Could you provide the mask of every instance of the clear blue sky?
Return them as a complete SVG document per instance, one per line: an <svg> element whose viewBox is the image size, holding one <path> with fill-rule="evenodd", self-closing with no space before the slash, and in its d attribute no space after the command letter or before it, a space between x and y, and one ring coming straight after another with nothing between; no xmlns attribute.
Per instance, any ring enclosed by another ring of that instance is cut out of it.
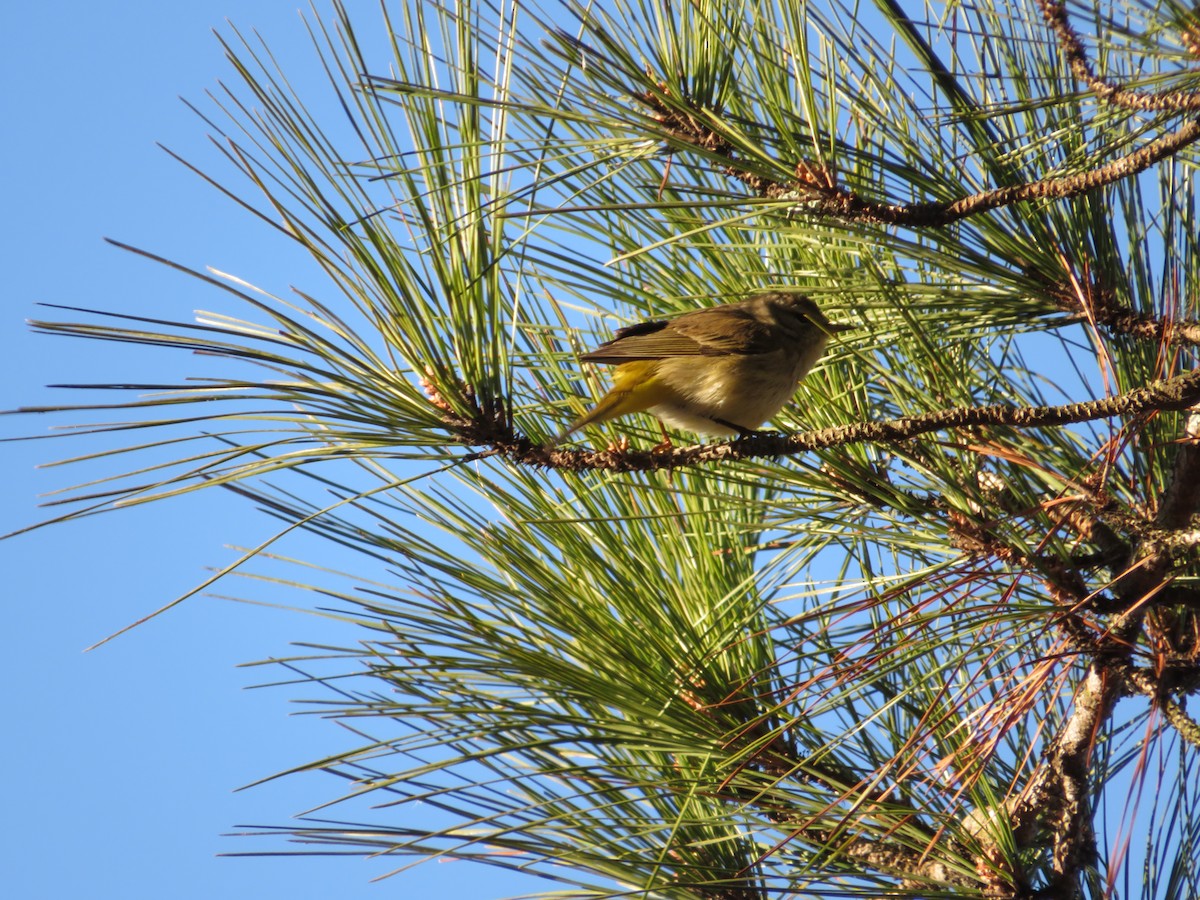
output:
<svg viewBox="0 0 1200 900"><path fill-rule="evenodd" d="M294 777L235 793L244 784L355 743L332 723L293 713L297 689L245 690L277 674L236 665L288 652L291 641L331 639L330 623L312 617L200 597L91 654L82 649L176 596L234 557L225 544L253 545L276 530L242 503L213 491L211 496L57 526L0 543L7 591L3 763L7 828L0 871L0 896L23 900L243 898L490 897L549 887L462 863L432 863L377 885L369 881L396 863L350 859L219 858L216 854L267 848L254 840L221 836L241 824L278 824L335 794L339 784L327 776ZM66 315L36 308L43 301L189 319L193 309L213 306L213 290L102 243L107 235L199 268L209 264L281 293L311 272L255 222L155 146L156 141L210 166L205 127L178 97L205 106L204 93L232 75L211 32L229 17L243 30L258 29L285 56L316 77L295 2L261 0L70 2L11 4L6 8L2 91L6 292L0 311L0 408L93 399L78 392L46 390L46 383L178 378L188 374L188 355L33 335L23 322L28 317ZM46 518L36 495L74 483L84 472L36 465L86 451L96 443L86 439L0 444L6 477L0 481L0 533ZM45 433L51 422L41 417L0 417L0 437ZM378 22L376 0L349 0L360 22Z"/></svg>

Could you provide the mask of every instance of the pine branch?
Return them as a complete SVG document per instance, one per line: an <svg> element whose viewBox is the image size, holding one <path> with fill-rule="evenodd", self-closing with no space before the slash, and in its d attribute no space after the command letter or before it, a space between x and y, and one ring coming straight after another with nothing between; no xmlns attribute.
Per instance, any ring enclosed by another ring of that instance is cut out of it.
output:
<svg viewBox="0 0 1200 900"><path fill-rule="evenodd" d="M820 449L862 443L891 444L936 431L989 426L1020 428L1051 427L1123 416L1151 415L1158 412L1187 409L1200 401L1200 369L1171 379L1157 381L1116 396L1098 400L1045 407L1017 407L1005 404L952 408L887 421L857 423L790 435L759 433L732 441L677 447L664 450L633 450L622 444L601 451L566 449L537 444L513 431L503 410L481 410L470 419L458 415L426 385L434 405L441 409L445 425L463 444L488 447L485 456L499 455L516 464L574 471L652 471L717 462L730 462L761 457L786 457Z"/></svg>
<svg viewBox="0 0 1200 900"><path fill-rule="evenodd" d="M1012 817L1012 831L1019 836L1037 833L1036 823L1043 823L1051 829L1053 846L1052 865L1055 880L1040 896L1055 900L1069 900L1077 895L1077 879L1082 868L1093 864L1097 854L1092 823L1091 792L1088 777L1089 763L1096 739L1122 692L1123 678L1114 677L1110 664L1097 660L1092 662L1076 696L1072 714L1053 740L1035 775L1020 796Z"/></svg>
<svg viewBox="0 0 1200 900"><path fill-rule="evenodd" d="M1200 120L1189 120L1177 129L1124 156L1087 171L1071 175L1030 181L964 196L954 200L899 204L867 198L838 186L832 168L802 160L795 163L796 180L780 181L762 176L738 160L730 140L707 124L701 108L689 109L677 102L671 105L660 92L646 91L634 95L648 107L672 141L682 148L697 148L724 161L723 173L749 187L758 197L794 202L793 213L853 221L921 228L942 228L975 215L1025 202L1060 199L1078 196L1137 175L1200 139ZM1148 93L1131 90L1097 75L1082 43L1068 21L1064 5L1054 0L1037 0L1046 19L1057 34L1073 73L1107 104L1141 112L1154 111L1182 114L1200 111L1200 92L1170 91Z"/></svg>
<svg viewBox="0 0 1200 900"><path fill-rule="evenodd" d="M1170 479L1159 501L1156 521L1164 529L1178 529L1186 527L1200 510L1200 413L1193 412L1187 419Z"/></svg>
<svg viewBox="0 0 1200 900"><path fill-rule="evenodd" d="M1090 309L1076 317L1103 326L1115 333L1122 334L1147 342L1194 346L1200 345L1200 323L1192 321L1175 321L1162 317L1137 313L1116 303L1089 295ZM1064 311L1075 312L1080 304L1072 291L1069 298L1065 296L1060 299L1059 305Z"/></svg>
<svg viewBox="0 0 1200 900"><path fill-rule="evenodd" d="M788 183L769 179L743 166L723 137L703 124L699 116L685 115L664 106L656 95L642 94L639 98L648 104L668 133L682 146L695 145L710 153L725 157L724 173L741 182L762 198L795 202L789 209L797 214L836 218L845 221L877 223L915 228L943 228L961 220L993 210L1031 201L1063 199L1083 194L1137 175L1200 139L1200 120L1190 120L1174 132L1163 135L1138 149L1091 170L978 192L949 201L897 204L864 198L858 193L839 187L830 169L803 161L796 164L797 179Z"/></svg>
<svg viewBox="0 0 1200 900"><path fill-rule="evenodd" d="M1195 112L1200 110L1200 92L1168 91L1149 93L1129 89L1096 73L1082 41L1071 25L1067 16L1065 4L1056 0L1037 0L1047 22L1054 30L1062 46L1063 53L1069 64L1074 75L1101 99L1114 105L1137 111Z"/></svg>
<svg viewBox="0 0 1200 900"><path fill-rule="evenodd" d="M1188 714L1181 703L1171 698L1163 688L1162 679L1144 669L1136 669L1129 673L1128 680L1131 686L1142 694L1150 698L1152 702L1186 742L1200 749L1200 724Z"/></svg>

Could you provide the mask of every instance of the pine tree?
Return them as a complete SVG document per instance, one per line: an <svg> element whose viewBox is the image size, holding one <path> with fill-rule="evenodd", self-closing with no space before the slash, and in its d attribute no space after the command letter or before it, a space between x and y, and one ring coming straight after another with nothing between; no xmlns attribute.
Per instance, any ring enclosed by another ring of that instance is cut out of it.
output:
<svg viewBox="0 0 1200 900"><path fill-rule="evenodd" d="M311 19L312 37L347 120L318 122L266 49L235 34L226 48L242 82L207 120L252 195L205 176L311 253L330 278L323 291L282 299L223 275L202 272L234 307L190 322L96 319L37 323L52 333L200 351L226 358L227 378L169 386L115 385L140 438L106 453L129 470L76 491L79 514L225 487L285 522L329 540L330 564L350 553L393 572L394 584L346 576L342 589L300 573L290 589L362 631L360 644L311 648L286 666L329 689L323 710L362 734L362 748L313 762L384 805L372 821L280 828L300 840L341 849L470 859L557 879L563 897L760 898L764 897L1200 897L1199 728L1186 703L1200 688L1200 412L1200 234L1195 201L1200 130L1200 10L1181 0L1089 6L1034 0L968 5L641 0L537 8L465 2L392 4L378 20ZM620 327L777 289L800 290L845 326L768 432L661 448L653 417L621 418L554 446L551 438L603 393L608 373L577 359ZM149 425L182 448L174 465L141 466ZM415 828L415 807L440 810L445 826ZM220 572L251 571L269 543ZM1118 811L1143 797L1137 833Z"/></svg>

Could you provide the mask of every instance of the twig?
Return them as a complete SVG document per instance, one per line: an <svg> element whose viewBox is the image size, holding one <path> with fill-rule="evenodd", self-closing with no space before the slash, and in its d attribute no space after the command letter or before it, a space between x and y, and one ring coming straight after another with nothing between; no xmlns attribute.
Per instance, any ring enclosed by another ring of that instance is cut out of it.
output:
<svg viewBox="0 0 1200 900"><path fill-rule="evenodd" d="M1094 169L1067 176L1055 177L979 192L953 200L906 204L894 204L867 199L856 193L834 185L821 185L808 178L791 182L774 181L743 168L729 153L725 173L747 185L761 197L790 201L796 213L835 217L849 221L869 222L918 228L945 227L971 216L1028 201L1061 199L1083 194L1138 174L1200 139L1200 120L1190 120L1174 132L1166 134L1138 149ZM711 131L700 135L689 135L687 141L710 145L715 138Z"/></svg>
<svg viewBox="0 0 1200 900"><path fill-rule="evenodd" d="M1187 743L1200 749L1200 723L1188 715L1182 705L1165 694L1158 680L1144 669L1134 669L1128 675L1128 681L1136 690L1150 698L1152 703L1161 711L1166 719Z"/></svg>
<svg viewBox="0 0 1200 900"><path fill-rule="evenodd" d="M1058 0L1037 0L1046 20L1056 33L1065 56L1076 78L1088 85L1089 89L1106 102L1132 110L1147 111L1188 112L1200 111L1200 93L1179 91L1144 92L1131 90L1096 73L1081 40L1069 22L1064 4Z"/></svg>
<svg viewBox="0 0 1200 900"><path fill-rule="evenodd" d="M648 91L635 95L648 106L669 137L681 144L712 153L725 161L724 172L766 199L793 201L796 212L847 220L913 227L944 227L973 215L1027 201L1061 199L1082 194L1138 174L1200 139L1200 120L1189 120L1173 133L1162 135L1139 149L1088 171L979 192L950 201L896 204L867 199L857 193L839 187L829 166L799 162L794 180L784 181L767 178L749 169L736 158L731 142L705 122L706 117L668 105L659 93ZM1080 39L1068 21L1064 5L1056 0L1037 0L1046 19L1058 37L1073 73L1107 104L1141 112L1159 111L1183 114L1200 111L1200 92L1168 91L1149 93L1131 90L1096 74Z"/></svg>
<svg viewBox="0 0 1200 900"><path fill-rule="evenodd" d="M863 422L795 434L761 433L732 441L676 447L663 451L611 447L602 451L559 448L537 444L513 431L506 419L481 413L473 418L444 414L445 424L464 444L487 447L514 463L572 471L651 471L716 462L725 462L764 457L787 457L814 450L859 443L894 443L932 432L991 425L1018 428L1048 427L1109 418L1185 409L1200 402L1200 369L1174 378L1158 381L1122 394L1099 400L1046 407L1017 407L1004 404L954 408L879 422Z"/></svg>
<svg viewBox="0 0 1200 900"><path fill-rule="evenodd" d="M1141 314L1115 304L1094 302L1087 314L1078 314L1077 318L1092 321L1117 333L1128 335L1136 339L1157 343L1195 345L1200 345L1200 323L1193 321L1179 321L1157 316ZM1069 312L1076 312L1079 306L1077 302L1060 298L1060 307Z"/></svg>
<svg viewBox="0 0 1200 900"><path fill-rule="evenodd" d="M1160 526L1167 529L1178 529L1186 527L1200 510L1200 413L1193 412L1187 419L1170 479L1159 503L1156 519Z"/></svg>

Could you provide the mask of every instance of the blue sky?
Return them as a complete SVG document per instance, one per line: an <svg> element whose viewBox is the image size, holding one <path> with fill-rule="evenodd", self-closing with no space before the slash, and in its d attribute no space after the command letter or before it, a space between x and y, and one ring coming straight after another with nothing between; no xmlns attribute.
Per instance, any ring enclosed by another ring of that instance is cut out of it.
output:
<svg viewBox="0 0 1200 900"><path fill-rule="evenodd" d="M211 495L56 526L0 542L0 560L7 572L6 737L2 746L7 816L0 895L26 900L250 897L341 898L408 896L486 897L548 887L463 863L431 863L382 884L369 883L395 863L349 859L219 858L216 854L267 848L252 840L221 836L242 824L278 824L333 795L339 786L327 777L298 775L235 793L237 787L354 744L335 724L295 713L295 689L245 689L277 675L237 664L289 653L290 641L329 640L331 624L315 617L201 597L91 653L82 649L182 593L235 557L225 544L254 545L276 529L233 497ZM230 18L242 29L258 29L299 74L315 72L295 2L196 0L182 4L119 1L115 3L14 4L5 13L3 117L10 129L1 145L7 226L3 250L8 285L0 312L0 409L94 399L78 391L48 390L45 384L185 377L191 356L35 335L23 323L28 317L71 317L34 304L58 303L185 319L213 302L214 290L103 243L106 235L199 268L209 264L281 293L311 274L300 257L159 148L158 141L218 172L203 124L178 98L206 107L204 93L232 75L212 31ZM0 532L45 519L36 496L75 483L86 470L35 467L97 446L84 438L1 444L7 477L0 482ZM43 434L52 423L44 416L0 416L0 437ZM375 0L350 1L361 22L379 21Z"/></svg>

